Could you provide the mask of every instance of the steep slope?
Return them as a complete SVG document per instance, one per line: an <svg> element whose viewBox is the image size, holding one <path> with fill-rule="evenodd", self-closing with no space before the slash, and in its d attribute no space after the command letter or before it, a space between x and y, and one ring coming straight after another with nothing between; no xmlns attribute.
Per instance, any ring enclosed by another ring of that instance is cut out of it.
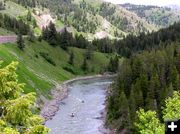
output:
<svg viewBox="0 0 180 134"><path fill-rule="evenodd" d="M130 11L136 13L139 17L144 19L150 24L154 24L158 26L160 28L165 27L169 27L167 26L174 24L172 23L180 21L180 11L178 10L176 10L172 8L165 7L149 6L139 5L127 4L124 4L120 5L120 6L125 8Z"/></svg>
<svg viewBox="0 0 180 134"><path fill-rule="evenodd" d="M124 8L119 8L118 6L108 3L104 3L103 1L99 0L94 1L90 0L74 0L76 1L68 0L34 0L22 1L14 0L10 0L5 2L6 5L4 10L0 11L7 14L11 16L16 16L16 18L26 18L28 11L27 6L32 14L38 26L42 29L42 27L47 25L49 21L53 21L57 26L57 28L61 28L65 25L70 26L74 34L75 33L82 34L91 40L95 37L96 38L101 38L108 37L112 38L116 37L117 38L121 38L125 36L130 33L137 34L143 31L147 32L148 31L152 31L157 30L155 26L147 23L147 22L139 17L135 14L129 11ZM9 10L19 6L20 11L17 12L16 15ZM33 28L36 34L39 30L37 28ZM29 22L32 26L34 25Z"/></svg>
<svg viewBox="0 0 180 134"><path fill-rule="evenodd" d="M165 102L165 98L172 96L172 91L180 91L180 39L180 22L169 27L153 33L147 35L135 36L131 36L119 42L119 46L122 53L127 50L133 54L126 58L120 66L118 71L118 75L109 93L108 99L107 110L108 108L107 117L107 124L112 128L117 130L117 133L137 133L141 132L146 133L154 133L154 129L151 130L152 127L142 127L144 130L137 132L137 125L133 122L139 122L136 117L138 116L137 112L141 108L147 110L153 110L157 112L157 117L163 121L162 115L165 113L161 111L164 106ZM142 116L142 126L144 125L144 116ZM146 122L149 126L149 117ZM176 116L172 115L174 116L169 118L173 118ZM121 47L124 46L125 48Z"/></svg>
<svg viewBox="0 0 180 134"><path fill-rule="evenodd" d="M73 47L69 48L69 51L65 51L59 47L53 47L43 41L41 42L36 41L32 43L27 41L26 40L25 46L26 44L24 51L19 50L16 45L11 43L5 44L0 44L0 60L4 61L4 65L6 65L13 61L17 61L20 63L18 67L19 67L17 71L18 73L20 82L26 83L25 92L29 92L34 91L40 96L42 95L48 98L50 96L49 94L50 90L53 86L58 84L65 80L67 80L76 76L80 75L91 74L95 74L101 72L104 67L106 67L109 62L111 55L101 53L97 52L93 52L92 57L91 59L87 61L88 67L88 71L84 72L81 68L81 67L83 63L84 53L87 51L84 49L73 48ZM72 52L74 53L74 65L71 65L68 63L71 51ZM52 63L47 60L49 59L56 64L55 65L51 64Z"/></svg>
<svg viewBox="0 0 180 134"><path fill-rule="evenodd" d="M129 11L122 7L119 7L109 3L103 3L100 8L100 14L104 17L108 19L109 21L120 29L126 32L127 33L132 33L137 34L143 31L146 32L150 32L156 30L156 27L147 23L147 22L139 17L135 14Z"/></svg>
<svg viewBox="0 0 180 134"><path fill-rule="evenodd" d="M56 28L60 31L64 26L68 26L74 34L82 34L90 40L92 40L95 38L103 38L107 37L114 38L122 38L129 34L133 34L137 35L142 32L150 32L158 30L159 28L166 27L170 25L179 20L179 11L168 8L163 8L151 6L141 6L126 4L120 6L98 0L94 1L95 0L31 0L25 1L13 0L9 0L5 2L5 7L0 8L0 12L24 21L27 24L31 26L31 29L33 29L36 35L40 35L40 29L47 26L51 20L56 24ZM28 9L32 15L32 21L27 21ZM12 10L18 7L18 10L14 12Z"/></svg>
<svg viewBox="0 0 180 134"><path fill-rule="evenodd" d="M144 20L139 17L135 14L131 12L130 12L124 8L119 8L118 6L108 3L103 2L99 0L100 1L84 0L76 0L75 3L78 3L80 8L86 11L86 12L90 12L93 14L97 14L101 16L114 26L117 29L124 32L124 33L119 33L119 32L115 30L114 33L115 36L120 36L122 37L125 32L126 34L130 33L137 34L143 31L147 32L148 31L150 32L156 30L156 27L153 25L149 24Z"/></svg>

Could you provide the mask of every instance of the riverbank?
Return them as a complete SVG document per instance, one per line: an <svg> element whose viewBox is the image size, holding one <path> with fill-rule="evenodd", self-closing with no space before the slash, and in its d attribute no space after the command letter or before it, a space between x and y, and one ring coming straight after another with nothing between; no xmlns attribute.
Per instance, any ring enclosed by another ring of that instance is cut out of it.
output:
<svg viewBox="0 0 180 134"><path fill-rule="evenodd" d="M66 81L61 84L56 86L51 92L52 96L52 99L46 102L45 103L42 109L40 115L46 120L44 121L50 120L55 116L60 107L59 106L60 102L68 96L68 85L76 81L83 80L98 78L110 78L116 76L114 75L104 74L106 75L99 75L91 76L79 77Z"/></svg>

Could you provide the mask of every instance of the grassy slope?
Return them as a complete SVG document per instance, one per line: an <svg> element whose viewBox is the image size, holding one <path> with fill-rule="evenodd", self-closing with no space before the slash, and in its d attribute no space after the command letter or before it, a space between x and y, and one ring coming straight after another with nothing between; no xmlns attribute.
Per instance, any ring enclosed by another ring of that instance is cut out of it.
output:
<svg viewBox="0 0 180 134"><path fill-rule="evenodd" d="M69 48L69 52L73 51L75 55L75 65L74 67L68 64L69 56L68 52L67 52L63 50L59 47L55 47L55 48L50 46L45 42L36 42L34 43L26 42L26 47L24 51L20 51L16 46L17 45L13 44L0 45L0 60L4 60L4 65L8 64L12 61L19 61L20 64L19 64L17 72L18 73L20 82L26 83L25 92L27 92L36 91L39 95L41 94L47 97L49 97L48 95L51 88L56 84L74 77L78 75L84 75L84 72L82 71L80 66L81 66L83 57L85 50L80 49L76 48ZM92 59L92 60L88 61L89 69L90 70L94 70L94 72L88 74L94 74L99 72L109 61L110 56L98 52L94 52ZM48 53L51 58L55 61L56 65L57 66L54 66L50 64L43 58L39 55L39 52L44 52ZM76 75L73 74L63 69L64 66L73 68L74 71L75 69Z"/></svg>

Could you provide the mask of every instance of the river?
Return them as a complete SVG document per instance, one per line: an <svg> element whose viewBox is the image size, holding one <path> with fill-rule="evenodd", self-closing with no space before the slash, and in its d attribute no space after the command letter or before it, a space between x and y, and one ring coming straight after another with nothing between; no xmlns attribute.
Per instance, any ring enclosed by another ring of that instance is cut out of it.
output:
<svg viewBox="0 0 180 134"><path fill-rule="evenodd" d="M109 79L95 78L96 79L80 80L72 83L68 86L69 92L68 97L62 101L61 101L60 105L60 109L57 113L52 119L52 120L47 121L45 125L49 128L51 129L51 134L104 134L102 133L104 132L100 131L100 128L104 130L106 129L102 127L104 123L101 117L102 117L101 112L104 111L105 106L106 92L108 87L111 83L113 79ZM73 114L74 117L72 117L72 112Z"/></svg>

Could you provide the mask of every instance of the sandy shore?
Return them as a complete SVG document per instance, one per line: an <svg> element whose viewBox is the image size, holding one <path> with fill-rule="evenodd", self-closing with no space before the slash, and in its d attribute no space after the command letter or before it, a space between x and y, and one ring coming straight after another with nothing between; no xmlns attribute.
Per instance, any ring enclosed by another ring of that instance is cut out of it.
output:
<svg viewBox="0 0 180 134"><path fill-rule="evenodd" d="M76 81L80 80L84 80L96 78L110 78L115 76L116 75L111 75L105 74L107 75L99 75L91 76L79 77L66 81L61 84L56 86L51 92L52 96L52 100L50 100L46 102L45 103L42 109L41 108L41 112L40 114L45 120L45 121L49 120L53 118L53 116L55 116L57 111L58 111L60 107L59 106L60 102L68 96L68 85Z"/></svg>

